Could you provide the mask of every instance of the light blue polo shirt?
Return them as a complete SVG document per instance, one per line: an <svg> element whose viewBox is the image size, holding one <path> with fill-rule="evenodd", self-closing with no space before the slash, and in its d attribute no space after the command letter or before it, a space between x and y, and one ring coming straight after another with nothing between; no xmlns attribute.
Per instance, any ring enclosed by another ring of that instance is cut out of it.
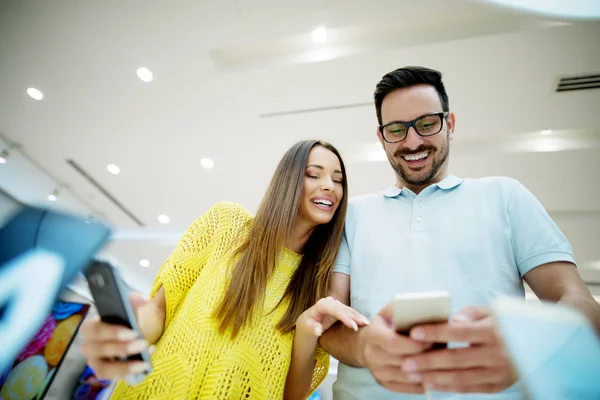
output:
<svg viewBox="0 0 600 400"><path fill-rule="evenodd" d="M406 188L390 187L382 193L361 196L350 200L344 234L334 271L351 275L351 306L369 318L374 316L399 293L445 290L451 293L452 315L467 305L489 305L496 295L524 296L522 276L535 267L546 263L558 261L574 262L570 244L536 198L516 180L505 178L462 179L451 175L441 181L426 188L418 195ZM340 363L334 390L334 399L406 400L427 399L422 395L395 394L379 386L367 369L355 368ZM518 384L500 393L491 395L465 395L432 393L433 399L522 399L521 391Z"/></svg>

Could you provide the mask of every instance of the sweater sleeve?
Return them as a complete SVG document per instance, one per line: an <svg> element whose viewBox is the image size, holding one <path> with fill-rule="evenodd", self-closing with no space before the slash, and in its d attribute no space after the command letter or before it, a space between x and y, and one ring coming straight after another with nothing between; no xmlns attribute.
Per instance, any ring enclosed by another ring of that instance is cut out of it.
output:
<svg viewBox="0 0 600 400"><path fill-rule="evenodd" d="M322 383L327 376L329 371L330 360L330 356L319 344L316 349L315 356L315 366L314 370L310 389L308 398L310 397Z"/></svg>
<svg viewBox="0 0 600 400"><path fill-rule="evenodd" d="M221 233L226 232L230 223L231 215L237 207L234 203L222 202L213 206L190 226L181 239L176 247L160 269L155 279L150 295L153 298L161 287L165 287L166 307L166 316L165 325L169 324L189 290L194 284L207 261L210 257Z"/></svg>

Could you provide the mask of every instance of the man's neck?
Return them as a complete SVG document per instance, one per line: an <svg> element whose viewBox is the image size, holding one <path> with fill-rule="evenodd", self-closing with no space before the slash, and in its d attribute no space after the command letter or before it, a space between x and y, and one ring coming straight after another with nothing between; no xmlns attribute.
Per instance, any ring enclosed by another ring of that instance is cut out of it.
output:
<svg viewBox="0 0 600 400"><path fill-rule="evenodd" d="M413 192L418 195L421 191L430 186L436 184L440 182L448 176L447 172L443 172L429 181L425 183L421 184L414 184L408 183L399 177L397 179L396 186L401 189L405 187Z"/></svg>

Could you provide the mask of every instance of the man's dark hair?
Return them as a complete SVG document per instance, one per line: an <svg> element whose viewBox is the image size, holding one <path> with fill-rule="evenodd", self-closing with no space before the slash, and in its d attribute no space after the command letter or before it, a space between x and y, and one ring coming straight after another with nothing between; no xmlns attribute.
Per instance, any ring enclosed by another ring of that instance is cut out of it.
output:
<svg viewBox="0 0 600 400"><path fill-rule="evenodd" d="M379 124L382 125L381 105L384 99L389 93L397 89L410 87L422 84L430 85L434 87L439 95L443 111L449 111L449 101L442 79L442 75L440 71L418 66L409 66L395 70L386 74L377 85L374 96L376 111Z"/></svg>

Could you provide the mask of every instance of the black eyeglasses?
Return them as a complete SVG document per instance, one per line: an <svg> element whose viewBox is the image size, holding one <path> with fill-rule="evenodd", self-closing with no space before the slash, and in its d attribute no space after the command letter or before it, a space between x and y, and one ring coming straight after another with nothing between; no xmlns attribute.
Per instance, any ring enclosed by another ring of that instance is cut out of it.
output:
<svg viewBox="0 0 600 400"><path fill-rule="evenodd" d="M395 143L400 142L406 139L410 127L413 127L420 136L432 136L440 132L443 126L443 119L450 113L446 111L434 114L425 115L408 122L394 121L379 127L379 129L382 134L384 140L389 143Z"/></svg>

